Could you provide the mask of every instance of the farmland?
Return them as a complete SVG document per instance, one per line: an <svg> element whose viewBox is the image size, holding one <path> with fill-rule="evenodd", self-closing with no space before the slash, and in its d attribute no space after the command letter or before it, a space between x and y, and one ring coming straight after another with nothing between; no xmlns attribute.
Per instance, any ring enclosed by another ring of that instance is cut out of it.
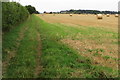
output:
<svg viewBox="0 0 120 80"><path fill-rule="evenodd" d="M110 16L112 17L108 17L104 16L102 20L97 20L96 16L94 15L83 15L73 14L73 16L71 17L67 14L56 14L55 16L53 15L47 14L49 15L42 15L44 16L38 15L41 19L42 19L49 23L58 27L58 31L56 32L54 37L59 37L58 41L61 43L63 43L73 49L77 51L79 55L79 56L83 56L89 58L92 64L96 66L97 65L107 67L109 67L115 70L119 69L118 68L118 61L117 63L118 57L118 22L117 24L118 19L113 15ZM49 37L51 33L53 38L54 31L51 30L49 34ZM63 32L61 33L58 32L61 31L63 30ZM82 62L81 60L79 61L78 59L78 62ZM49 30L51 29L47 29Z"/></svg>
<svg viewBox="0 0 120 80"><path fill-rule="evenodd" d="M114 29L112 28L117 29L118 27L118 18L115 17L115 15L110 15L110 17L106 17L106 15L103 15L103 19L102 20L98 20L96 17L96 15L86 14L73 14L72 18L71 16L70 18L69 14L56 14L55 16L52 14L49 14L45 15L42 16L41 14L40 16L42 19L48 22L53 23L62 23L76 25L88 26L101 27L105 27L110 28Z"/></svg>
<svg viewBox="0 0 120 80"><path fill-rule="evenodd" d="M118 19L112 15L109 17L104 16L102 20L97 20L96 16L94 15L88 15L80 14L82 15L75 14L72 16L67 15L69 14L55 14L57 15L49 14L34 14L29 17L28 20L23 23L22 23L11 31L6 34L3 38L3 42L5 53L3 56L3 66L4 64L3 73L3 77L6 78L113 78L118 77L118 22L117 24Z"/></svg>
<svg viewBox="0 0 120 80"><path fill-rule="evenodd" d="M114 58L118 59L118 45L117 47L118 41L117 37L118 35L118 28L117 24L118 26L117 20L118 22L118 18L114 17L114 15L108 18L105 15L103 19L104 20L97 20L96 16L94 15L75 15L74 13L73 17L71 17L68 15L64 14L60 15L59 14L55 16L50 15L40 16L42 19L48 22L53 24L60 25L66 28L67 29L63 29L69 34L62 39L60 41L66 44L67 44L78 51L80 54L86 57L90 57L96 61L98 61L95 63L97 63L111 67L112 67L112 63L114 67L117 68L117 63L114 61L107 59L109 60L104 59L106 56L110 58L110 57L116 59ZM75 28L70 30L68 30L69 27ZM73 31L74 29L78 29L74 32ZM85 53L86 54L81 54L81 53ZM93 55L97 55L98 56L93 56ZM59 35L58 32L57 35Z"/></svg>

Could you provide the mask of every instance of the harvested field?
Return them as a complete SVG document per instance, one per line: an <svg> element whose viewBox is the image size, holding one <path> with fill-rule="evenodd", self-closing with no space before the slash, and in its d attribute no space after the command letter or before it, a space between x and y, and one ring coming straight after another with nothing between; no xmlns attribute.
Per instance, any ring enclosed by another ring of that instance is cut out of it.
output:
<svg viewBox="0 0 120 80"><path fill-rule="evenodd" d="M56 14L56 16L54 16L51 14L45 14L44 16L40 15L39 15L41 19L42 19L50 23L57 23L72 24L76 25L89 26L101 27L114 28L112 29L118 28L118 17L117 19L114 15L110 15L110 17L106 17L106 15L104 15L102 20L98 20L96 16L97 15L93 15L87 14L89 15L81 14L73 14L72 18L71 16L70 18L69 14Z"/></svg>
<svg viewBox="0 0 120 80"><path fill-rule="evenodd" d="M44 16L38 15L41 19L51 24L51 25L55 25L57 30L57 28L58 26L62 28L58 28L58 30L62 31L63 29L63 34L59 33L59 31L55 34L54 32L56 31L52 30L53 31L49 34L53 34L54 33L56 37L61 37L57 41L64 44L77 51L80 57L81 56L85 57L89 59L90 59L91 65L98 66L106 67L110 68L114 70L118 70L118 17L117 19L114 15L110 15L108 18L106 15L103 15L103 19L98 20L96 15L92 15L88 14L89 15L81 14L74 14L71 16L68 15L70 14L56 14L56 16L54 16L50 14L45 14ZM80 61L78 58L77 62L84 63L84 61L80 59ZM79 71L75 73L79 73Z"/></svg>
<svg viewBox="0 0 120 80"><path fill-rule="evenodd" d="M117 60L113 60L116 59L118 59L118 54L116 54L118 50L117 49L117 44L116 46L114 45L109 46L97 44L95 44L92 42L89 41L91 40L82 41L78 40L74 40L64 39L60 41L69 45L75 49L78 50L78 53L83 56L88 57L93 60L92 64L96 65L100 65L113 68L116 69L118 69L118 64ZM112 47L110 48L114 47L114 49L110 50L111 49L107 47ZM108 59L104 58L104 57L108 56ZM112 54L109 53L112 52Z"/></svg>

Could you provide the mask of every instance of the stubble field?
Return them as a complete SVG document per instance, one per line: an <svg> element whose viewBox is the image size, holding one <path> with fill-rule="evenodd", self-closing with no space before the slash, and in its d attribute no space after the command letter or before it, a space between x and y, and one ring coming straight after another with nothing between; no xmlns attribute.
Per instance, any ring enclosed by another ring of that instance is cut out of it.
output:
<svg viewBox="0 0 120 80"><path fill-rule="evenodd" d="M95 63L100 64L107 66L116 68L116 70L118 66L116 61L115 61L110 58L117 59L118 59L118 47L117 43L118 39L117 40L118 26L118 17L117 19L114 15L110 15L110 17L106 17L106 15L103 15L103 19L98 20L96 16L97 15L83 14L74 14L71 16L68 15L70 14L54 14L56 15L50 14L46 14L42 15L38 15L40 18L49 23L53 24L57 24L66 25L65 27L74 27L79 30L81 30L74 34L67 35L64 40L63 38L61 41L66 44L67 44L75 49L77 49L79 53L89 53L87 54L80 54L87 57L92 57L90 58L94 59ZM87 48L88 52L85 52ZM66 28L66 33L68 31ZM106 61L107 56L108 58ZM85 34L87 35L82 35ZM82 30L82 34L81 32ZM106 58L104 58L105 56ZM72 30L71 31L72 33Z"/></svg>
<svg viewBox="0 0 120 80"><path fill-rule="evenodd" d="M109 67L113 69L118 70L118 17L113 16L115 15L110 15L110 17L106 17L106 15L103 15L103 19L98 20L96 16L97 15L85 14L74 14L71 16L69 16L69 14L44 14L40 15L36 15L38 16L45 21L51 24L62 26L60 27L68 34L64 36L65 37L59 40L60 42L65 44L69 46L78 52L78 54L88 58L92 61L92 65L98 65L106 67ZM58 33L55 35L60 36L62 35ZM76 31L74 30L75 28L76 30ZM72 29L69 29L70 28Z"/></svg>
<svg viewBox="0 0 120 80"><path fill-rule="evenodd" d="M92 14L94 15L88 14L73 14L70 18L69 14L54 14L56 15L52 14L43 14L38 16L42 17L40 18L48 22L53 23L59 23L72 24L77 25L88 26L103 27L112 28L116 28L117 30L118 26L118 17L115 17L115 15L110 15L110 17L106 17L106 15L103 15L103 19L98 20L96 16L97 15Z"/></svg>

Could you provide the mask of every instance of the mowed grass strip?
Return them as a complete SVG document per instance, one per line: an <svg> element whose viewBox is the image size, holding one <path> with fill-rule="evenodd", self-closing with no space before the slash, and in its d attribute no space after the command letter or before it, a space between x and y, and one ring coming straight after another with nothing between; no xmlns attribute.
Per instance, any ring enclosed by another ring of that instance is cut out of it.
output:
<svg viewBox="0 0 120 80"><path fill-rule="evenodd" d="M9 32L3 34L2 38L3 42L2 43L3 47L2 45L3 53L2 57L3 61L6 60L6 56L7 57L9 52L14 49L16 49L16 45L17 47L16 43L20 42L18 41L20 30L21 32L24 28L24 24L26 23L22 24L21 24L15 28L14 28Z"/></svg>
<svg viewBox="0 0 120 80"><path fill-rule="evenodd" d="M31 16L30 16L29 20L25 22L22 26L23 27L28 27L28 28L24 34L24 38L20 41L20 45L16 52L17 52L15 57L12 58L9 62L9 66L7 67L7 71L4 77L5 78L34 78L35 76L35 74L34 74L36 66L37 66L36 59L38 55L37 54L38 41L37 38L37 32L36 28L35 28L37 24L36 21L35 17L33 15ZM14 35L16 35L15 33ZM15 49L14 47L13 49Z"/></svg>
<svg viewBox="0 0 120 80"><path fill-rule="evenodd" d="M84 57L78 54L77 51L74 50L68 46L60 42L61 39L67 38L71 38L71 36L75 36L72 34L76 34L80 32L84 34L82 35L89 35L85 32L86 30L87 29L82 29L82 30L77 28L58 24L53 24L47 23L44 21L38 18L37 18L40 24L39 30L41 35L42 47L41 64L43 67L42 72L41 72L39 77L46 78L104 78L113 77L117 77L118 74L117 71L114 70L110 68L101 66L95 66L92 64L92 60L86 57ZM88 28L87 33L89 29ZM83 30L85 31L82 31Z"/></svg>
<svg viewBox="0 0 120 80"><path fill-rule="evenodd" d="M20 44L20 41L23 39L24 35L23 35L25 31L25 30L28 28L23 26L27 23L23 22L23 24L21 24L18 26L14 28L9 32L3 34L2 39L3 42L2 43L3 47L2 45L2 53L3 51L2 58L3 64L2 68L3 66L2 74L4 75L6 71L6 68L9 64L10 59L16 55L16 52Z"/></svg>

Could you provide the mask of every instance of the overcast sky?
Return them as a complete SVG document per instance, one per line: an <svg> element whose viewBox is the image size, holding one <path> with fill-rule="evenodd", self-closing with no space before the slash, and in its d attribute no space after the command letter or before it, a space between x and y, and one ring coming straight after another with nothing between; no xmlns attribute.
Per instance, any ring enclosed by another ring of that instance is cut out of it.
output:
<svg viewBox="0 0 120 80"><path fill-rule="evenodd" d="M26 6L24 5L31 5L35 7L39 12L41 12L48 11L46 12L55 11L67 10L74 9L83 9L98 10L104 10L102 11L106 10L113 11L118 11L118 3L120 0L19 0L21 1L17 0L13 0L13 1L17 1L17 2L19 1L22 5Z"/></svg>

